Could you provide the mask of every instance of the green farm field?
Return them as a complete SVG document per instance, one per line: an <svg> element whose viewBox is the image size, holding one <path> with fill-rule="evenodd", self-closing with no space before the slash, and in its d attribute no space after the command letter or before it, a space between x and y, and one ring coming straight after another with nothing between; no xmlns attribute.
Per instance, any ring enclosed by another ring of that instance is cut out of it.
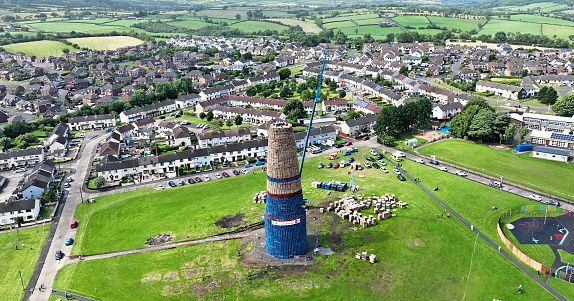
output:
<svg viewBox="0 0 574 301"><path fill-rule="evenodd" d="M137 45L143 43L143 41L129 36L107 36L105 37L96 37L76 38L68 39L71 43L76 44L81 47L86 47L90 49L105 50L114 50L121 47L132 46Z"/></svg>
<svg viewBox="0 0 574 301"><path fill-rule="evenodd" d="M560 19L556 18L541 16L537 15L521 14L518 14L514 15L510 15L511 20L527 22L533 23L550 24L568 26L574 26L574 22Z"/></svg>
<svg viewBox="0 0 574 301"><path fill-rule="evenodd" d="M72 22L45 22L43 23L38 23L30 24L29 26L38 31L55 32L68 32L72 31L81 32L100 32L104 31L108 32L113 31L122 31L126 30L126 27L118 26L112 26L92 24L88 23Z"/></svg>
<svg viewBox="0 0 574 301"><path fill-rule="evenodd" d="M477 35L485 34L488 35L493 35L500 31L511 32L519 32L523 34L527 34L527 33L535 35L541 35L541 24L512 21L492 19L484 25Z"/></svg>
<svg viewBox="0 0 574 301"><path fill-rule="evenodd" d="M570 41L569 36L571 36L574 32L574 27L562 26L557 25L553 25L544 24L542 27L543 34L549 37L553 37L555 34L557 38L561 38Z"/></svg>
<svg viewBox="0 0 574 301"><path fill-rule="evenodd" d="M317 33L321 32L321 28L318 27L314 22L310 21L304 21L293 19L280 18L276 18L274 19L269 19L267 20L283 23L281 24L292 26L301 26L301 27L305 32L310 33Z"/></svg>
<svg viewBox="0 0 574 301"><path fill-rule="evenodd" d="M426 17L422 16L400 16L392 18L392 20L404 26L411 26L418 29L420 27L425 27L429 25L428 21L427 21Z"/></svg>
<svg viewBox="0 0 574 301"><path fill-rule="evenodd" d="M534 158L529 157L529 153L517 155L511 153L511 150L505 151L494 150L487 146L456 140L448 140L436 143L420 148L419 153L427 155L436 155L439 161L444 160L475 170L494 176L503 176L505 181L509 181L534 188L543 191L570 199L574 199L574 192L570 185L564 185L564 183L571 183L574 179L574 165ZM556 179L562 179L557 182Z"/></svg>
<svg viewBox="0 0 574 301"><path fill-rule="evenodd" d="M568 6L567 5L550 2L539 2L521 6L512 6L498 7L497 9L503 10L526 11L532 11L549 12L553 11L564 10L568 8Z"/></svg>
<svg viewBox="0 0 574 301"><path fill-rule="evenodd" d="M331 256L319 256L309 268L297 267L269 268L244 265L241 260L247 249L251 249L250 240L207 243L161 251L82 262L65 267L57 276L54 287L100 300L184 300L200 298L243 300L259 300L297 298L303 300L340 300L343 294L346 300L378 299L383 293L386 300L459 300L466 294L466 300L512 299L519 284L528 287L523 296L529 299L553 300L552 296L454 218L436 218L436 214L444 214L444 209L410 182L399 182L392 172L385 174L373 168L355 172L355 177L363 195L392 193L409 203L409 209L396 210L397 217L382 221L373 227L352 231L348 222L332 214L320 214L313 208L308 217L317 216L316 229L321 232L320 242L336 251ZM141 190L98 199L94 206L78 207L78 210L97 208L88 224L88 232L84 232L81 217L77 236L84 235L82 245L95 238L89 229L108 227L109 236L118 235L124 237L114 242L123 245L131 244L132 239L124 236L130 231L105 225L116 218L114 212L123 207L123 223L138 225L140 232L154 233L158 231L177 233L178 223L197 223L198 227L213 228L213 221L224 215L237 213L238 208L256 207L252 213L244 211L247 216L259 215L265 205L251 203L251 191L261 190L265 184L265 173L257 171L255 176L248 175L161 191ZM405 169L412 175L420 178L424 187L442 186L436 195L497 242L495 216L490 208L493 204L502 209L533 202L412 162L404 162ZM350 181L345 169L317 169L317 161L328 162L324 155L306 160L302 178L304 196L314 205L325 202L325 190L310 188L311 181ZM376 254L378 261L376 266L354 259L354 254L363 251ZM162 230L149 231L156 219L166 225ZM362 162L367 155L367 150L363 149L353 157ZM168 217L155 209L162 205L170 208ZM200 215L188 214L188 207L193 207ZM99 249L117 248L106 242ZM340 196L344 193L335 192L329 197ZM98 210L106 208L105 212L95 215ZM234 199L233 205L223 199ZM472 271L468 277L472 257ZM138 202L130 200L139 196ZM125 214L132 207L132 214ZM150 195L141 198L143 192Z"/></svg>
<svg viewBox="0 0 574 301"><path fill-rule="evenodd" d="M364 34L368 34L380 36L385 36L390 33L395 33L395 34L404 32L400 28L396 27L387 27L383 28L377 25L367 25L365 26L360 26L341 28L340 31L348 35L353 35L357 34L362 36ZM355 29L357 29L357 33L355 33Z"/></svg>
<svg viewBox="0 0 574 301"><path fill-rule="evenodd" d="M5 45L3 47L6 51L10 52L15 53L21 52L26 54L35 55L39 57L55 56L59 56L63 54L62 50L67 48L71 51L76 51L79 49L76 49L63 43L56 41L52 41L42 40L44 41L39 41L19 43L15 44Z"/></svg>
<svg viewBox="0 0 574 301"><path fill-rule="evenodd" d="M178 26L191 29L198 29L206 26L213 25L203 21L195 20L187 20L183 21L177 21L169 22L167 23L174 26Z"/></svg>
<svg viewBox="0 0 574 301"><path fill-rule="evenodd" d="M0 274L0 300L20 300L23 295L23 291L19 273L21 271L25 287L30 278L44 243L45 238L50 228L50 225L29 228L21 229L17 231L5 232L1 235L2 244L0 244ZM24 244L25 248L21 248L22 244ZM14 247L18 245L18 250Z"/></svg>
<svg viewBox="0 0 574 301"><path fill-rule="evenodd" d="M237 23L236 23L229 26L231 28L236 28L242 30L246 32L252 32L269 30L273 30L282 31L288 28L287 26L277 24L268 22L256 21L245 21Z"/></svg>
<svg viewBox="0 0 574 301"><path fill-rule="evenodd" d="M338 31L338 29L340 29L348 27L352 27L356 26L356 24L350 21L342 21L338 22L335 22L322 24L325 29L334 29L334 31Z"/></svg>
<svg viewBox="0 0 574 301"><path fill-rule="evenodd" d="M384 20L381 18L375 18L373 19L367 19L357 20L353 21L355 22L359 25L378 25L380 21Z"/></svg>
<svg viewBox="0 0 574 301"><path fill-rule="evenodd" d="M428 19L440 28L445 27L448 29L459 29L463 31L469 31L473 29L478 29L478 23L483 23L487 21L485 20L470 19L450 18L430 16L429 15Z"/></svg>
<svg viewBox="0 0 574 301"><path fill-rule="evenodd" d="M327 23L344 21L357 20L370 19L374 18L378 18L380 17L376 14L360 14L356 15L346 16L341 16L323 19L323 23Z"/></svg>

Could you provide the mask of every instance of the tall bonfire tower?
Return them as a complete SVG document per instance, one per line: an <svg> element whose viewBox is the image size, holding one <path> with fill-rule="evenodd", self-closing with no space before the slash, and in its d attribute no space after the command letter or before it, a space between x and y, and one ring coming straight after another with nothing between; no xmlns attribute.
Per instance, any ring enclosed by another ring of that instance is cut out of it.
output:
<svg viewBox="0 0 574 301"><path fill-rule="evenodd" d="M287 123L274 123L269 128L268 152L267 157L267 194L265 216L265 227L266 249L267 253L274 257L283 259L292 258L297 255L305 255L307 248L306 213L304 206L295 141L293 130L291 125Z"/></svg>

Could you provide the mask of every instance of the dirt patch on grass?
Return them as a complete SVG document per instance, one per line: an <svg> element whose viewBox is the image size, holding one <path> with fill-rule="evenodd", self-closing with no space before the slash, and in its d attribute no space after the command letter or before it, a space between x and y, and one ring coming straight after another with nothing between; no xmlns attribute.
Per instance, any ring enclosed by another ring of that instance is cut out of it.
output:
<svg viewBox="0 0 574 301"><path fill-rule="evenodd" d="M164 281L178 280L180 279L179 275L177 271L171 271L173 272L169 272L164 275L163 280Z"/></svg>
<svg viewBox="0 0 574 301"><path fill-rule="evenodd" d="M141 282L144 283L151 281L157 281L161 280L161 274L159 273L150 273L146 274L142 277Z"/></svg>
<svg viewBox="0 0 574 301"><path fill-rule="evenodd" d="M163 296L174 295L179 294L183 292L185 288L185 284L183 283L179 283L175 284L166 286L163 287L162 294Z"/></svg>
<svg viewBox="0 0 574 301"><path fill-rule="evenodd" d="M182 272L182 276L186 279L191 279L189 278L197 279L201 279L203 274L203 268L196 268L194 269L183 269Z"/></svg>
<svg viewBox="0 0 574 301"><path fill-rule="evenodd" d="M163 234L159 234L151 238L147 239L145 244L150 245L158 245L169 242L174 238L172 236L166 233L161 233Z"/></svg>
<svg viewBox="0 0 574 301"><path fill-rule="evenodd" d="M489 145L490 148L497 150L506 150L510 149L510 148L504 145Z"/></svg>
<svg viewBox="0 0 574 301"><path fill-rule="evenodd" d="M230 230L234 227L237 227L242 225L246 223L243 221L244 215L245 214L239 213L235 215L230 215L224 216L219 220L215 223L216 226Z"/></svg>

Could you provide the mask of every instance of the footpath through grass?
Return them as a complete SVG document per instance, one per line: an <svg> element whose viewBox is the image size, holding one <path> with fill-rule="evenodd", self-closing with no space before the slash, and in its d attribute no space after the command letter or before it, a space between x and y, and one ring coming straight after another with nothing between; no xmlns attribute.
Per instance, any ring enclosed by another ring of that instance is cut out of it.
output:
<svg viewBox="0 0 574 301"><path fill-rule="evenodd" d="M464 295L466 300L512 300L520 283L524 288L523 297L533 300L554 300L551 295L453 217L447 218L443 208L409 181L400 182L392 172L385 174L375 168L355 172L355 180L365 195L390 193L409 203L409 209L397 209L397 216L366 229L349 230L349 223L332 214L319 214L316 209L311 209L308 221L315 215L320 223L315 227L321 234L321 244L332 248L336 253L329 256L319 256L311 267L260 267L242 264L243 248L251 245L250 240L211 243L181 247L175 249L83 262L62 269L56 279L55 288L73 292L100 300L187 300L196 298L234 300L283 300L295 298L303 300L342 300L379 300L383 294L386 300L461 300ZM259 171L254 177L249 175L162 191L142 190L97 199L97 203L78 207L76 215L80 220L76 248L83 238L82 250L95 251L141 247L146 238L164 232L176 234L176 241L186 235L204 236L222 231L212 224L222 216L242 212L255 221L265 206L251 203L251 194L265 188L265 174ZM422 179L421 183L427 187L441 186L436 195L497 242L496 223L499 213L489 209L494 205L503 210L532 202L413 162L404 162L405 169L411 174ZM317 169L317 162L328 162L326 154L306 161L302 177L304 197L313 205L333 200L344 193L333 192L328 197L325 190L311 188L311 181L351 181L346 169ZM354 258L354 254L363 251L376 254L378 263L374 265ZM93 212L86 231L82 226L88 210ZM362 149L354 158L362 162L367 155L367 149ZM437 218L436 214L445 214L444 218Z"/></svg>
<svg viewBox="0 0 574 301"><path fill-rule="evenodd" d="M570 183L574 183L574 165L529 157L530 153L520 154L521 155L512 154L510 150L504 151L492 149L488 146L459 140L444 140L418 149L419 153L429 156L436 155L438 161L445 161L483 173L494 176L503 176L503 181L509 181L562 197L574 200L574 190Z"/></svg>
<svg viewBox="0 0 574 301"><path fill-rule="evenodd" d="M50 225L21 229L17 231L6 232L1 234L0 255L0 300L20 300L24 294L20 278L20 270L22 273L23 282L26 287L37 261L50 227ZM18 245L18 250L15 249Z"/></svg>

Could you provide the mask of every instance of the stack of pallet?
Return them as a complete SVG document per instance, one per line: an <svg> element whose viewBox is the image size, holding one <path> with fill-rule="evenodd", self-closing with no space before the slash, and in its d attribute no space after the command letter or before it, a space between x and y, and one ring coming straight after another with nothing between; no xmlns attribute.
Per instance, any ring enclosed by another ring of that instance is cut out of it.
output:
<svg viewBox="0 0 574 301"><path fill-rule="evenodd" d="M266 203L266 198L267 196L266 191L263 191L256 193L253 198L253 203Z"/></svg>

